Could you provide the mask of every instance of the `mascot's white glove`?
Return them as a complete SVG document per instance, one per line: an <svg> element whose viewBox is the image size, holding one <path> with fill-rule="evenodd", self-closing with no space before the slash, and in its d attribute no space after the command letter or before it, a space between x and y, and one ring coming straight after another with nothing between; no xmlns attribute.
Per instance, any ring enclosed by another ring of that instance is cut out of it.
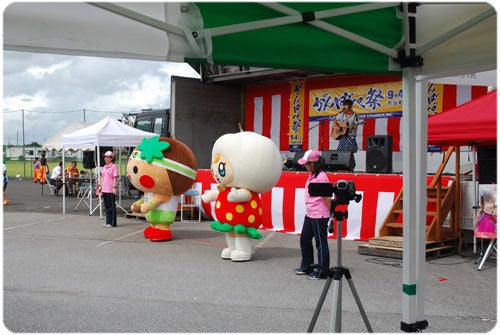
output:
<svg viewBox="0 0 500 335"><path fill-rule="evenodd" d="M246 202L250 200L252 196L251 192L247 189L243 188L236 188L232 187L230 192L229 192L227 197L228 201L233 202Z"/></svg>
<svg viewBox="0 0 500 335"><path fill-rule="evenodd" d="M207 203L212 202L216 200L219 193L219 191L217 190L207 190L202 194L201 198L204 203Z"/></svg>

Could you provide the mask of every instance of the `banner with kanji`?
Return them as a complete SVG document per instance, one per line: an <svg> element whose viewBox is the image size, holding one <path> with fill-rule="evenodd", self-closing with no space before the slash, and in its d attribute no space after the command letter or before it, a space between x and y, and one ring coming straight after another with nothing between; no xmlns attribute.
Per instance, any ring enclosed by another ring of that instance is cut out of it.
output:
<svg viewBox="0 0 500 335"><path fill-rule="evenodd" d="M304 115L305 111L304 104L305 81L303 80L291 81L290 107L289 126L289 151L298 151L302 150L304 121Z"/></svg>

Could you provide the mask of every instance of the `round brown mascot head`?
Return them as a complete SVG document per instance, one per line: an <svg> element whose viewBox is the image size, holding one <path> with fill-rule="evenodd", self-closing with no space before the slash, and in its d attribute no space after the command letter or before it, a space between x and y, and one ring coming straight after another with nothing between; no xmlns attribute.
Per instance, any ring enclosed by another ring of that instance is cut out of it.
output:
<svg viewBox="0 0 500 335"><path fill-rule="evenodd" d="M127 165L127 172L130 182L138 189L144 192L150 192L168 195L179 195L185 192L191 188L196 177L197 164L196 159L192 151L183 143L175 139L156 136L151 138L144 138L141 143L134 150L130 156Z"/></svg>

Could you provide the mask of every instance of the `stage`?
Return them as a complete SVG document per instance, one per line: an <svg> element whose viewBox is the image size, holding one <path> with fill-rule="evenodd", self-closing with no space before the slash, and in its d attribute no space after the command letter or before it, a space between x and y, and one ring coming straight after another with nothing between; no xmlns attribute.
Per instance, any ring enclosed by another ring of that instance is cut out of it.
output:
<svg viewBox="0 0 500 335"><path fill-rule="evenodd" d="M353 181L357 192L363 196L360 202L350 201L348 208L348 218L343 223L342 234L344 239L355 240L367 240L378 235L378 231L391 207L395 198L401 190L403 182L403 176L399 174L342 173L327 173L331 182L334 183L340 180ZM280 232L298 234L301 230L305 213L304 196L304 186L308 176L308 172L295 172L283 171L278 183L271 191L261 194L262 203L264 208L264 213L262 229L271 230ZM215 189L217 185L211 174L211 170L198 170L195 187L202 193L206 190ZM215 219L214 203L203 204L204 214L211 219ZM345 206L337 206L336 210L346 210ZM449 177L443 178L443 183L448 183ZM336 238L336 231L329 237ZM433 176L428 176L429 184Z"/></svg>

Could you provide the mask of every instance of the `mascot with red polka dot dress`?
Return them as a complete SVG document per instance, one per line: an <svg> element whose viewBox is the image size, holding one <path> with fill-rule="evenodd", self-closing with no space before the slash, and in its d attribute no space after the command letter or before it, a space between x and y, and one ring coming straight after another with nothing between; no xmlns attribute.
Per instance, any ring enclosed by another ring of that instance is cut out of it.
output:
<svg viewBox="0 0 500 335"><path fill-rule="evenodd" d="M215 201L215 212L216 220L211 223L212 229L226 233L227 248L223 249L221 255L222 259L229 259L236 262L247 261L251 260L253 253L251 238L259 240L262 236L257 230L261 225L263 211L259 194L270 191L278 181L281 175L282 162L279 150L273 142L268 138L255 133L246 131L233 134L226 134L220 137L214 144L212 151L211 173L217 182L217 189L205 191L201 200L206 203Z"/></svg>

